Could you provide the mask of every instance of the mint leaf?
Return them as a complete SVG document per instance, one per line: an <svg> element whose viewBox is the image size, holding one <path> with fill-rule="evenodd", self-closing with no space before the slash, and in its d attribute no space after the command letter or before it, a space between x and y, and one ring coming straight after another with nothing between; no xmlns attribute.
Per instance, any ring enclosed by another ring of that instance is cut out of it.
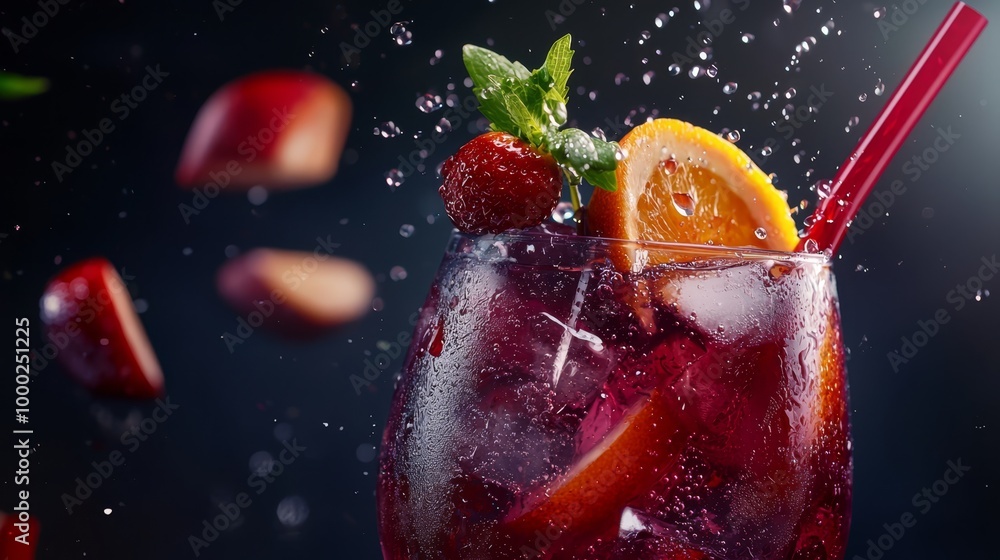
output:
<svg viewBox="0 0 1000 560"><path fill-rule="evenodd" d="M10 73L0 72L0 99L17 99L40 94L47 91L49 83L46 78L30 77Z"/></svg>
<svg viewBox="0 0 1000 560"><path fill-rule="evenodd" d="M527 79L531 74L520 62L512 62L504 56L484 48L473 45L464 45L463 50L463 60L470 77L476 87L485 89L491 85L490 76L495 76L502 80L507 78L518 79Z"/></svg>
<svg viewBox="0 0 1000 560"><path fill-rule="evenodd" d="M556 157L559 162L570 166L580 171L591 169L595 171L612 171L616 168L618 147L616 143L608 142L592 136L579 129L565 129L556 134L547 136L550 152Z"/></svg>
<svg viewBox="0 0 1000 560"><path fill-rule="evenodd" d="M611 142L602 140L595 138L594 142L598 155L597 159L592 166L595 170L604 171L613 171L617 167L620 148L617 142Z"/></svg>
<svg viewBox="0 0 1000 560"><path fill-rule="evenodd" d="M504 102L517 128L516 134L525 139L533 145L539 145L543 136L545 128L531 108L537 105L532 105L532 99L529 95L530 90L526 90L520 82L514 82L509 84L504 93Z"/></svg>
<svg viewBox="0 0 1000 560"><path fill-rule="evenodd" d="M616 191L617 144L596 138L578 129L559 130L567 121L568 80L572 72L571 65L573 55L571 35L564 35L552 45L541 68L529 72L520 62L512 62L505 57L487 49L471 45L463 46L463 60L473 82L481 113L491 121L491 130L507 132L523 139L542 151L549 151L563 170L574 189L582 179L599 188Z"/></svg>
<svg viewBox="0 0 1000 560"><path fill-rule="evenodd" d="M553 83L552 88L565 103L568 92L568 80L572 72L571 67L572 57L575 52L570 49L572 41L571 36L567 34L555 42L550 49L547 55L543 68L549 75Z"/></svg>
<svg viewBox="0 0 1000 560"><path fill-rule="evenodd" d="M529 80L533 86L542 92L542 100L540 104L541 113L541 120L550 122L553 129L557 129L566 123L566 99L564 94L555 90L555 83L548 71L544 67L533 71Z"/></svg>
<svg viewBox="0 0 1000 560"><path fill-rule="evenodd" d="M507 108L502 95L497 92L492 94L487 94L487 97L480 97L480 103L479 110L491 123L492 130L497 131L510 131L517 128Z"/></svg>
<svg viewBox="0 0 1000 560"><path fill-rule="evenodd" d="M617 180L616 173L612 170L599 171L594 169L583 171L583 178L589 183L596 187L612 192L617 190Z"/></svg>

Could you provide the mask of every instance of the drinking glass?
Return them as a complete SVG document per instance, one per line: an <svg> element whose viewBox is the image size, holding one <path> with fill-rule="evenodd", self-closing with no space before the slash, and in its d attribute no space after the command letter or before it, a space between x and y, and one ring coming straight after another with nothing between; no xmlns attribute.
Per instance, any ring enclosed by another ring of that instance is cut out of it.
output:
<svg viewBox="0 0 1000 560"><path fill-rule="evenodd" d="M678 244L634 242L571 235L551 227L494 236L453 234L418 323L395 393L382 443L377 494L381 543L386 560L600 559L837 560L843 558L849 526L852 466L844 356L835 284L829 260L822 255Z"/></svg>

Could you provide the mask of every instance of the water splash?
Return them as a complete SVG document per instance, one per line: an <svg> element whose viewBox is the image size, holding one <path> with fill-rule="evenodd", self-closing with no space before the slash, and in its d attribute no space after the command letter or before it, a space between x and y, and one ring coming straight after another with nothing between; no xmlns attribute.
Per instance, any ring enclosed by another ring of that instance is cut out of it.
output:
<svg viewBox="0 0 1000 560"><path fill-rule="evenodd" d="M430 113L440 109L443 107L444 103L440 96L429 93L425 93L425 94L417 98L415 102L417 109L424 113Z"/></svg>
<svg viewBox="0 0 1000 560"><path fill-rule="evenodd" d="M412 32L408 30L407 26L412 22L409 21L400 21L393 24L390 28L390 34L397 45L402 46L406 46L412 44Z"/></svg>
<svg viewBox="0 0 1000 560"><path fill-rule="evenodd" d="M690 194L684 193L673 193L671 197L675 209L682 215L686 217L691 217L694 213L696 204L694 199Z"/></svg>
<svg viewBox="0 0 1000 560"><path fill-rule="evenodd" d="M402 185L405 180L405 176L403 174L399 169L393 168L385 173L385 179L386 183L390 188L394 190Z"/></svg>

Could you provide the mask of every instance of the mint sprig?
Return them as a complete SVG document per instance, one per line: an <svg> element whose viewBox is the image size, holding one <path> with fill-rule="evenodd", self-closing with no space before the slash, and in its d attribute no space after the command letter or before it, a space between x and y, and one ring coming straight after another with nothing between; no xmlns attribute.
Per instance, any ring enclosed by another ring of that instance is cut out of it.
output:
<svg viewBox="0 0 1000 560"><path fill-rule="evenodd" d="M567 122L568 83L573 55L571 35L564 35L552 45L541 68L530 71L522 64L482 47L467 44L463 49L463 60L473 83L473 91L479 102L479 110L491 123L491 130L506 132L519 137L543 153L550 153L561 167L569 182L575 208L579 206L578 186L583 179L596 187L611 191L617 188L614 170L617 165L618 144L591 136L578 128L561 129Z"/></svg>

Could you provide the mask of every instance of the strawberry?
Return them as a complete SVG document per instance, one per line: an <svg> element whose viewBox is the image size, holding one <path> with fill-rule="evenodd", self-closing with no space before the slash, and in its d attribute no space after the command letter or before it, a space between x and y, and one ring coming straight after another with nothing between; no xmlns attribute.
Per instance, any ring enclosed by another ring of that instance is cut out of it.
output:
<svg viewBox="0 0 1000 560"><path fill-rule="evenodd" d="M567 120L566 108L572 56L571 37L566 34L552 46L542 67L533 71L492 51L471 45L463 47L463 59L472 81L480 112L490 121L492 132L476 137L443 163L442 170L443 184L439 189L449 216L460 230L474 234L497 233L514 228L529 228L541 224L553 211L560 199L563 174L567 177L574 208L579 211L579 185L584 180L599 188L615 191L618 145L573 128L561 129Z"/></svg>
<svg viewBox="0 0 1000 560"><path fill-rule="evenodd" d="M127 287L110 262L103 258L92 258L65 268L48 283L40 302L42 321L49 339L58 350L58 358L69 375L96 394L108 396L150 399L163 396L164 386L162 370L133 305Z"/></svg>
<svg viewBox="0 0 1000 560"><path fill-rule="evenodd" d="M213 182L219 188L246 189L262 183L271 188L296 188L324 183L335 175L349 129L352 110L350 97L342 88L321 75L298 71L265 71L241 77L220 88L203 105L190 129L175 173L177 183L184 187L201 187Z"/></svg>
<svg viewBox="0 0 1000 560"><path fill-rule="evenodd" d="M442 168L444 183L438 190L445 202L447 214L460 230L470 233L499 233L512 228L524 228L536 226L551 214L561 197L562 173L554 158L548 154L541 154L526 142L506 132L490 132L479 136L464 145L457 153L446 160Z"/></svg>

